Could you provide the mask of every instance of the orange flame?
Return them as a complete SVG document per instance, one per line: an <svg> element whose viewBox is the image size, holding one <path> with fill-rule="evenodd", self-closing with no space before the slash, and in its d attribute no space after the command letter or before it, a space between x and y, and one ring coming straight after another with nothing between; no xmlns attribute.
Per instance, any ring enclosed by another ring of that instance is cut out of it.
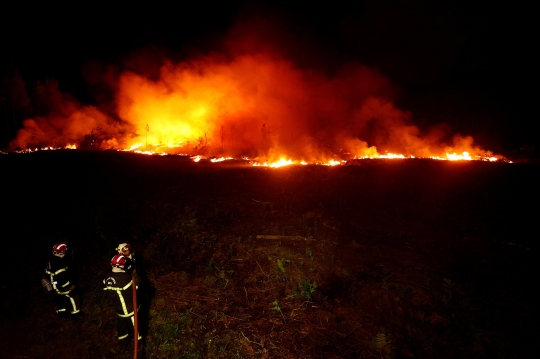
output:
<svg viewBox="0 0 540 359"><path fill-rule="evenodd" d="M393 105L393 89L388 79L377 71L359 64L348 64L331 76L315 69L304 70L269 46L251 49L238 38L228 42L244 50L222 54L204 56L177 63L165 60L156 79L133 71L124 71L116 79L116 110L113 114L103 108L79 105L73 100L66 100L61 111L46 118L27 119L11 146L16 147L52 147L85 148L115 149L146 154L188 154L195 162L208 157L213 163L232 158L247 158L258 166L279 167L297 164L315 163L336 166L349 159L372 158L394 159L415 157L452 160L499 160L504 158L478 147L471 136L455 135L446 141L448 134L436 129L423 131L412 123L412 114Z"/></svg>

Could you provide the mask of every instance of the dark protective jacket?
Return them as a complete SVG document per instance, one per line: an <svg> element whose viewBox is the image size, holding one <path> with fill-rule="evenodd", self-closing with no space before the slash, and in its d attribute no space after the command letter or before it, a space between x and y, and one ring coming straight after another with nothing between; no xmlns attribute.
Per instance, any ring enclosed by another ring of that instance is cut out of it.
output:
<svg viewBox="0 0 540 359"><path fill-rule="evenodd" d="M135 253L131 253L130 255L124 255L124 256L126 259L126 263L124 267L124 270L130 275L132 274L134 270L138 269L136 265L136 258L138 258L138 256L136 257Z"/></svg>
<svg viewBox="0 0 540 359"><path fill-rule="evenodd" d="M114 304L115 309L119 317L130 317L134 314L133 309L132 277L126 272L113 272L103 281L104 285L104 289L109 291ZM136 289L138 289L137 285Z"/></svg>
<svg viewBox="0 0 540 359"><path fill-rule="evenodd" d="M69 293L70 289L73 284L70 280L68 269L67 262L64 258L53 256L47 264L45 271L49 278L51 284L56 293L63 295Z"/></svg>

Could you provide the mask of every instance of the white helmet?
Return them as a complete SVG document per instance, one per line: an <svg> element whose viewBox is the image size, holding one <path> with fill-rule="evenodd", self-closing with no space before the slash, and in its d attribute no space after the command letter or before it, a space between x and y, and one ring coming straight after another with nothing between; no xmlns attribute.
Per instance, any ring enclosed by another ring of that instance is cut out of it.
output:
<svg viewBox="0 0 540 359"><path fill-rule="evenodd" d="M132 248L130 244L126 243L122 243L116 248L117 252L126 256L130 256L132 253Z"/></svg>

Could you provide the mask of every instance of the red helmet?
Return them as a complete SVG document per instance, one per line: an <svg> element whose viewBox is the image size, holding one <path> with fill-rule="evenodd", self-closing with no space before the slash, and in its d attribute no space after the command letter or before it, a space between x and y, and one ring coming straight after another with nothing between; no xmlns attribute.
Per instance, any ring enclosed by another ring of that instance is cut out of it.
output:
<svg viewBox="0 0 540 359"><path fill-rule="evenodd" d="M55 244L52 249L53 254L58 255L62 255L66 253L67 249L67 243L65 242L60 242L56 244Z"/></svg>
<svg viewBox="0 0 540 359"><path fill-rule="evenodd" d="M125 256L121 254L116 254L111 260L111 266L116 267L123 269L127 261Z"/></svg>

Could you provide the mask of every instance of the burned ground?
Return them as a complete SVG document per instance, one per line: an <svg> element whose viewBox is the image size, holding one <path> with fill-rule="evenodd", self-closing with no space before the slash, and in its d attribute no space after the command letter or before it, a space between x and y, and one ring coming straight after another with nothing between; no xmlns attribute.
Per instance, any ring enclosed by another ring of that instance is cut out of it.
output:
<svg viewBox="0 0 540 359"><path fill-rule="evenodd" d="M141 313L146 329L139 358L420 358L491 357L518 358L538 355L538 307L534 289L538 274L538 199L539 169L537 165L474 162L456 163L425 160L367 160L340 167L307 166L276 169L256 168L240 163L194 163L187 158L175 156L150 156L113 152L45 151L31 154L0 155L4 211L3 219L4 273L1 290L0 343L7 358L94 358L131 357L131 353L120 353L116 343L115 314L99 285L110 269L108 264L118 243L129 241L143 258L147 282ZM68 240L74 252L79 287L83 293L83 316L78 323L56 320L53 301L39 284L51 245L62 240Z"/></svg>

